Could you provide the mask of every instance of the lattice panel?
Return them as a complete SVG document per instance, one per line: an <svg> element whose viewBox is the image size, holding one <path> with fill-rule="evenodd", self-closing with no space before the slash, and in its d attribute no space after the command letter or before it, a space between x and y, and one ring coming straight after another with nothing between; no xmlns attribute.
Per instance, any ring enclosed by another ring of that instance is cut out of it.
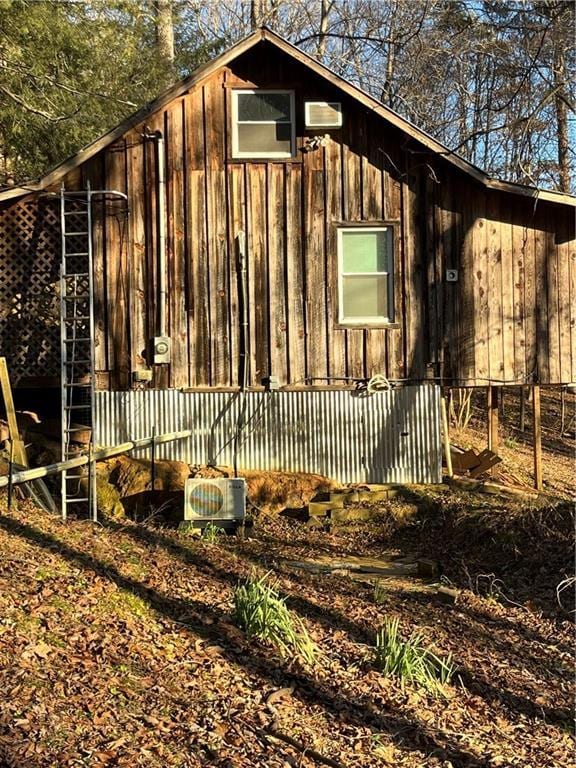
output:
<svg viewBox="0 0 576 768"><path fill-rule="evenodd" d="M25 377L60 377L59 278L60 250L60 220L58 199L34 199L21 201L0 209L0 354L7 357L12 381L15 385Z"/></svg>

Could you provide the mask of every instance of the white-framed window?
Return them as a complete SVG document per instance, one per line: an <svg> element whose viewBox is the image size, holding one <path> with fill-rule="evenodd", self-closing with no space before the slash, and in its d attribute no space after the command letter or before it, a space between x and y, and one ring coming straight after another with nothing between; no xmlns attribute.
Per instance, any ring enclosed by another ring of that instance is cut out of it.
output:
<svg viewBox="0 0 576 768"><path fill-rule="evenodd" d="M236 158L289 158L295 155L295 121L294 92L286 90L267 90L244 89L232 91L232 156Z"/></svg>
<svg viewBox="0 0 576 768"><path fill-rule="evenodd" d="M364 326L369 325L384 325L394 322L393 271L394 267L393 249L394 245L394 231L392 226L364 226L348 227L344 226L337 229L338 271L338 319L340 324Z"/></svg>

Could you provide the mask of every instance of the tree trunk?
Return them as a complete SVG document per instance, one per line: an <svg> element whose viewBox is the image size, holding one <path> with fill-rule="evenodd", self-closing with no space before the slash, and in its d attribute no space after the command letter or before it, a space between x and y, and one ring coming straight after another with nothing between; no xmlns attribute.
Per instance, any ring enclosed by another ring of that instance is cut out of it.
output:
<svg viewBox="0 0 576 768"><path fill-rule="evenodd" d="M557 89L555 96L556 118L556 126L558 153L559 185L562 192L570 193L570 166L567 107L565 97L565 82L566 72L564 51L558 46L554 53L554 81Z"/></svg>
<svg viewBox="0 0 576 768"><path fill-rule="evenodd" d="M321 0L321 10L319 30L319 38L317 51L317 55L320 59L324 56L325 52L327 39L326 34L328 30L328 16L333 4L333 0Z"/></svg>
<svg viewBox="0 0 576 768"><path fill-rule="evenodd" d="M174 32L172 12L172 0L155 0L156 36L156 42L158 53L161 59L169 65L173 65L175 56L174 45Z"/></svg>

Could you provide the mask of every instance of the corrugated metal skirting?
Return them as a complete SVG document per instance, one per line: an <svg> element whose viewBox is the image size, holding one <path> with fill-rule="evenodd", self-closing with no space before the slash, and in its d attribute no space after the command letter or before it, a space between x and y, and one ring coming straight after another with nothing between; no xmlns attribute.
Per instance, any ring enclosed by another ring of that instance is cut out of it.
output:
<svg viewBox="0 0 576 768"><path fill-rule="evenodd" d="M157 390L96 393L96 425L95 444L102 446L113 446L132 439L149 437L154 430L157 435L187 429L194 429L193 437L158 446L156 457L182 460L192 464L232 465L234 434L243 408L245 426L240 441L238 466L245 469L297 471L319 473L343 482L398 483L435 483L441 480L440 387L433 385L405 387L363 396L351 391L293 391L233 393L227 392L183 392L175 390ZM149 456L149 452L141 451L134 455Z"/></svg>

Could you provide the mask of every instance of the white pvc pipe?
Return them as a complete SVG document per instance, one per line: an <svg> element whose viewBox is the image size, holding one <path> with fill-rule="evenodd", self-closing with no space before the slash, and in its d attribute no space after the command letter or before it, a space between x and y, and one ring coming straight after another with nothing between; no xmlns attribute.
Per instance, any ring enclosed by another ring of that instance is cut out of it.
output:
<svg viewBox="0 0 576 768"><path fill-rule="evenodd" d="M179 432L169 433L155 437L143 438L121 444L117 446L102 448L94 451L92 456L95 461L126 453L132 450L145 448L151 445L153 440L156 445L186 438L192 436L192 430L185 430ZM19 484L59 473L65 470L76 468L88 463L90 457L86 455L42 467L17 471L12 473L12 484ZM5 487L10 483L9 475L0 476L0 488Z"/></svg>

